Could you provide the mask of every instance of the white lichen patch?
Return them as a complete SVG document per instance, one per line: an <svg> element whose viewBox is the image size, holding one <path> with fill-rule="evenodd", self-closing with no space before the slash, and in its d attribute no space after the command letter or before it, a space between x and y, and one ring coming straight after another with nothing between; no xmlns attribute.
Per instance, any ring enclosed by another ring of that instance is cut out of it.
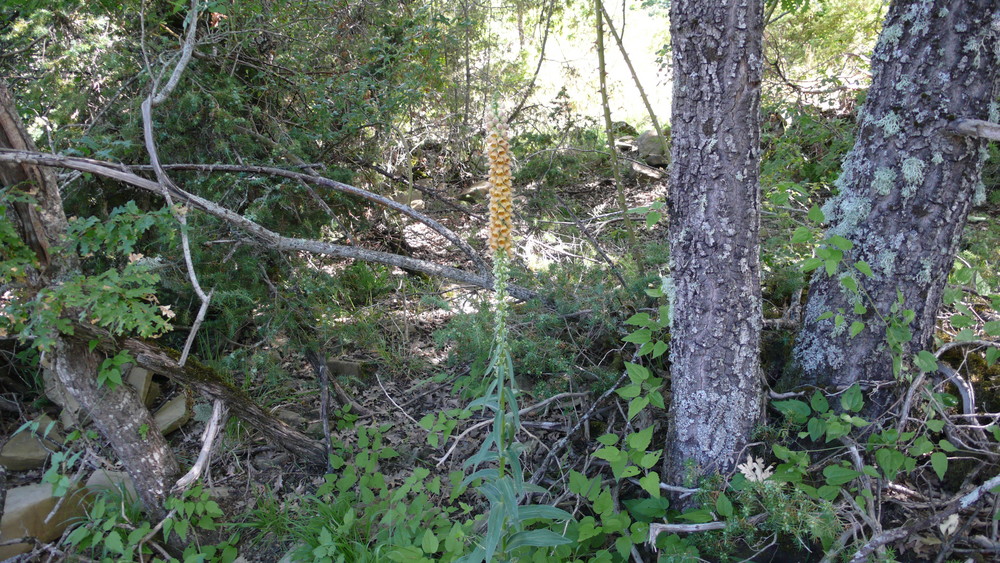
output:
<svg viewBox="0 0 1000 563"><path fill-rule="evenodd" d="M926 166L926 162L914 157L908 157L902 161L902 169L903 179L909 184L921 184L924 179L924 170Z"/></svg>
<svg viewBox="0 0 1000 563"><path fill-rule="evenodd" d="M931 279L931 274L933 270L933 264L932 260L926 258L920 260L921 267L920 271L916 277L918 281L925 284L930 283Z"/></svg>
<svg viewBox="0 0 1000 563"><path fill-rule="evenodd" d="M889 195L894 186L897 175L895 170L887 167L880 167L875 171L872 183L872 188L879 194L884 196Z"/></svg>
<svg viewBox="0 0 1000 563"><path fill-rule="evenodd" d="M939 151L935 151L932 156L931 161L933 164L938 165L943 164L944 160L942 153Z"/></svg>
<svg viewBox="0 0 1000 563"><path fill-rule="evenodd" d="M832 205L824 205L823 212L833 225L828 234L843 236L847 238L852 238L851 236L859 225L866 220L871 210L872 203L870 198L854 195L844 195L831 201Z"/></svg>
<svg viewBox="0 0 1000 563"><path fill-rule="evenodd" d="M882 128L886 136L894 136L899 132L902 126L902 121L901 117L891 110L882 117L882 118L875 122L876 125Z"/></svg>

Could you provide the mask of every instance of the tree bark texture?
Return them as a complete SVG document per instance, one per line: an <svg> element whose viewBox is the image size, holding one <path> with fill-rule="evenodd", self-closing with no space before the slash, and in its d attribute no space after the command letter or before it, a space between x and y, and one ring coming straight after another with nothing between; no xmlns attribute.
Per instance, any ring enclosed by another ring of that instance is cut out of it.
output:
<svg viewBox="0 0 1000 563"><path fill-rule="evenodd" d="M113 389L97 386L98 358L90 352L86 343L60 336L53 348L44 354L43 363L47 369L52 369L109 442L130 475L142 500L151 516L158 518L164 516L163 503L174 478L180 472L176 460L164 437L157 431L152 417L137 395L124 384ZM0 180L3 184L33 196L38 204L18 204L10 208L24 242L35 252L39 262L39 271L28 278L32 286L23 297L28 298L43 287L58 284L61 277L79 269L76 257L59 250L66 233L67 224L55 175L47 168L28 163L0 163ZM0 80L0 147L32 151L34 147L19 118L12 98L5 84ZM143 437L139 430L144 424L148 430Z"/></svg>
<svg viewBox="0 0 1000 563"><path fill-rule="evenodd" d="M82 405L84 411L93 421L99 432L110 444L132 479L138 494L152 519L157 521L166 515L163 503L181 470L164 436L158 431L153 417L130 386L124 385L98 387L96 376L101 359L89 350L86 342L65 337L59 339L52 353L52 369L71 395Z"/></svg>
<svg viewBox="0 0 1000 563"><path fill-rule="evenodd" d="M886 323L900 291L904 308L916 313L909 327L913 335L908 352L913 354L931 345L942 295L970 208L985 197L980 173L987 154L985 140L958 134L948 126L957 119L998 119L998 77L1000 73L1000 4L994 0L896 0L891 6L873 57L873 83L860 114L855 146L846 158L836 185L839 193L823 207L829 234L843 236L854 244L833 276L820 269L812 277L803 326L795 346L795 359L806 383L840 386L866 381L884 381L893 379L892 361L886 338ZM852 275L863 290L859 294L844 288L842 279ZM874 272L870 279L849 265L864 260ZM837 326L834 319L818 320L826 312L842 312L846 321ZM852 339L847 328L855 321L865 322L865 329ZM853 313L857 302L867 310L861 314Z"/></svg>
<svg viewBox="0 0 1000 563"><path fill-rule="evenodd" d="M681 483L692 461L697 474L732 468L760 414L759 341L762 322L759 262L759 111L762 62L763 3L755 0L673 0L670 10L674 73L672 124L673 135L669 206L670 272L673 288L667 287L672 309L670 350L672 391L666 461L669 481Z"/></svg>

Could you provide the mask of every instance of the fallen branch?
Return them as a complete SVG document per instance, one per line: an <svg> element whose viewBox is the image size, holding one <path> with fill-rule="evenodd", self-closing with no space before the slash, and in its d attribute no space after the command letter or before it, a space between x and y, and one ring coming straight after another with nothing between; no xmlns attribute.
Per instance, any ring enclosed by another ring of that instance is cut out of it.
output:
<svg viewBox="0 0 1000 563"><path fill-rule="evenodd" d="M862 563L866 561L868 556L877 549L890 543L907 537L912 534L939 524L950 516L968 508L979 501L992 489L1000 485L1000 475L997 475L966 494L956 499L943 509L912 524L879 533L857 551L851 560L851 563Z"/></svg>
<svg viewBox="0 0 1000 563"><path fill-rule="evenodd" d="M430 262L389 253L307 239L285 237L262 226L247 218L217 204L176 187L168 187L171 195L185 204L209 214L241 229L259 242L267 244L278 250L306 252L359 260L413 270L486 289L493 289L492 275L474 273ZM128 171L124 166L97 160L30 151L0 149L0 162L9 162L67 168L117 180L158 195L163 195L159 183L139 176ZM514 298L527 301L539 297L536 292L517 286L508 286L508 293Z"/></svg>
<svg viewBox="0 0 1000 563"><path fill-rule="evenodd" d="M245 392L229 383L216 371L189 357L185 366L178 365L179 353L151 342L133 338L129 338L116 341L107 330L74 321L72 337L85 342L97 340L99 349L111 353L124 349L132 355L137 365L181 383L214 400L223 402L233 414L264 435L270 443L316 465L326 464L327 456L325 447L259 407Z"/></svg>
<svg viewBox="0 0 1000 563"><path fill-rule="evenodd" d="M966 136L979 137L996 141L1000 141L1000 124L993 123L988 121L973 119L959 119L949 123L949 129L955 133Z"/></svg>

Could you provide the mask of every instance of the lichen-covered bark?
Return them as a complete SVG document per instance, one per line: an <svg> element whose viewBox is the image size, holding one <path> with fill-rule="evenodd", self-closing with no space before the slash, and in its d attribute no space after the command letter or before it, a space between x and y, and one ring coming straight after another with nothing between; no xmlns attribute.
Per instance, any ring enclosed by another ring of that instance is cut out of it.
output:
<svg viewBox="0 0 1000 563"><path fill-rule="evenodd" d="M761 68L762 2L753 0L704 1L700 0L674 0L670 8L674 71L672 126L673 138L669 211L670 225L670 273L672 281L671 360L672 396L667 454L668 479L678 483L684 476L686 463L693 462L699 474L732 467L760 413L759 340L762 321L758 257L759 207L759 109Z"/></svg>
<svg viewBox="0 0 1000 563"><path fill-rule="evenodd" d="M856 144L846 158L836 185L840 193L822 208L829 223L829 235L842 235L855 245L845 256L845 263L833 277L820 270L812 278L804 324L795 347L795 358L806 382L824 385L847 385L861 381L882 381L893 379L891 356L886 344L886 327L879 317L889 317L899 289L904 299L903 308L913 310L911 353L930 346L941 298L970 208L983 194L981 167L986 156L984 140L951 134L949 124L960 117L997 121L998 72L1000 68L1000 5L994 0L916 0L893 2L873 56L873 82L859 118ZM861 296L842 288L841 277L852 274L864 289ZM872 267L874 278L851 272L850 263L863 260ZM837 329L833 319L817 320L825 312L842 310L846 321ZM866 323L866 328L852 339L847 329L855 319ZM855 316L854 306L859 301L868 311Z"/></svg>

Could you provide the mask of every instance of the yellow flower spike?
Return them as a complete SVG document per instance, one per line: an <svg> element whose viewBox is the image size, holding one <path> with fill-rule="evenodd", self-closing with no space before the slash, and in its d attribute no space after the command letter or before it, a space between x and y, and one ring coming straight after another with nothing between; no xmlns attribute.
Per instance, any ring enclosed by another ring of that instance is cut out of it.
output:
<svg viewBox="0 0 1000 563"><path fill-rule="evenodd" d="M512 185L510 152L504 123L495 116L488 121L489 133L487 137L487 155L490 163L489 180L490 184L489 195L490 227L488 231L488 243L491 250L495 253L502 251L509 252L513 247L512 203L511 192Z"/></svg>

